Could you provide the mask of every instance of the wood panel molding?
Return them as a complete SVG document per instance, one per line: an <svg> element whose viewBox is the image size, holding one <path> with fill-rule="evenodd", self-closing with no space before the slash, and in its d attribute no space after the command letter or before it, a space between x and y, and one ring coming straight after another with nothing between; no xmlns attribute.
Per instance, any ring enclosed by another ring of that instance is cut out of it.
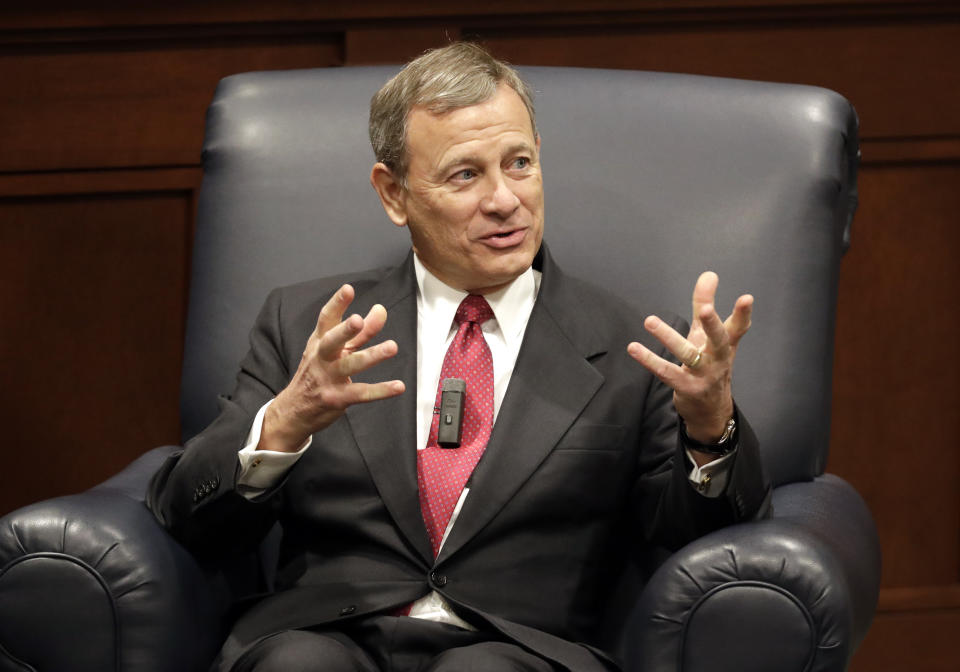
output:
<svg viewBox="0 0 960 672"><path fill-rule="evenodd" d="M33 501L81 490L100 482L152 446L179 441L178 397L194 200L192 189L138 184L132 192L121 192L113 184L104 192L25 196L0 199L0 314L8 316L0 333L0 390L7 443L14 448L7 457L0 499L0 515Z"/></svg>
<svg viewBox="0 0 960 672"><path fill-rule="evenodd" d="M955 658L951 639L942 636L946 631L955 633L960 624L960 584L881 589L874 626L863 642L852 667L853 672L882 669L930 672L954 670Z"/></svg>
<svg viewBox="0 0 960 672"><path fill-rule="evenodd" d="M769 20L834 19L868 20L894 18L955 16L960 10L952 0L905 1L901 0L530 0L520 3L509 0L494 0L472 5L436 3L430 0L410 0L400 3L383 0L358 0L348 3L306 3L288 0L265 3L248 0L229 2L223 0L201 3L178 1L137 3L136 7L113 0L77 3L62 0L58 2L44 2L40 7L20 6L3 10L5 30L0 31L0 45L7 36L22 31L53 29L102 29L107 26L129 27L245 24L291 22L328 22L332 24L396 21L438 21L468 25L504 21L514 24L566 25L592 23L616 24L624 20L686 23Z"/></svg>
<svg viewBox="0 0 960 672"><path fill-rule="evenodd" d="M956 136L930 137L921 136L898 138L865 138L861 143L862 165L880 165L937 162L949 162L960 161L960 135Z"/></svg>
<svg viewBox="0 0 960 672"><path fill-rule="evenodd" d="M195 191L199 189L203 170L198 166L174 167L161 168L72 171L60 171L25 173L0 173L0 197L58 196L79 194L148 192L163 191Z"/></svg>
<svg viewBox="0 0 960 672"><path fill-rule="evenodd" d="M885 588L881 590L878 602L878 612L885 613L910 612L920 610L956 610L960 616L960 583L938 586L919 586L900 588Z"/></svg>
<svg viewBox="0 0 960 672"><path fill-rule="evenodd" d="M402 21L344 20L285 21L194 23L131 26L111 24L118 16L107 11L101 25L70 29L56 28L0 31L0 77L13 95L0 101L0 173L59 170L198 165L203 113L216 82L224 75L246 70L399 62L427 48L463 36L481 39L499 55L517 63L647 69L807 83L835 89L853 101L861 115L866 161L940 161L957 156L960 134L960 69L953 67L960 55L960 4L925 3L904 5L841 2L824 5L802 5L805 11L827 12L817 19L764 21L729 15L722 25L665 19L647 4L630 20L618 13L484 14ZM781 4L742 6L716 2L696 10L793 11L798 6ZM881 10L903 12L897 20L876 21L865 13ZM832 13L840 10L860 13L841 22Z"/></svg>
<svg viewBox="0 0 960 672"><path fill-rule="evenodd" d="M40 47L81 48L85 45L148 45L152 43L289 37L294 39L322 35L342 35L352 30L373 30L395 33L444 27L469 34L493 30L517 33L602 29L608 30L701 28L718 29L734 25L753 25L769 29L784 24L796 25L895 24L954 21L960 18L960 4L950 0L922 2L896 2L892 0L837 0L821 2L814 0L767 0L760 2L713 0L676 0L671 2L648 0L571 1L486 2L481 5L446 9L431 2L275 3L139 3L135 10L115 0L93 9L88 2L81 9L68 2L58 8L44 2L44 9L1 8L0 49L9 52Z"/></svg>
<svg viewBox="0 0 960 672"><path fill-rule="evenodd" d="M950 289L960 243L956 214L960 209L960 162L866 165L859 180L860 208L853 225L851 247L841 265L834 366L833 417L828 469L853 482L870 506L877 521L883 553L883 586L890 589L951 586L958 583L960 511L960 453L950 438L943 439L942 429L957 427L960 420L960 394L954 382L960 375L960 362L943 358L938 346L960 329L960 316L947 306L955 305Z"/></svg>

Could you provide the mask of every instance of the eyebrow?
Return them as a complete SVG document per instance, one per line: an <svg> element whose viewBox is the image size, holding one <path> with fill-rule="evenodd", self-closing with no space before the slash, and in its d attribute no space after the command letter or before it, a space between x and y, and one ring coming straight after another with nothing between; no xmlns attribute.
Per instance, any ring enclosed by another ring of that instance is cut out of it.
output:
<svg viewBox="0 0 960 672"><path fill-rule="evenodd" d="M533 146L526 142L518 143L509 147L506 153L508 155L513 155L519 153L529 153L535 156L536 154L536 149L535 145Z"/></svg>

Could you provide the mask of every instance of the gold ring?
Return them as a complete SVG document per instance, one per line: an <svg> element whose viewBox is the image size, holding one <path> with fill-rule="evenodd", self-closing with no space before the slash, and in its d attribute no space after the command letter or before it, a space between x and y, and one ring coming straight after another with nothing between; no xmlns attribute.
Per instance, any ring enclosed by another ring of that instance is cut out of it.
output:
<svg viewBox="0 0 960 672"><path fill-rule="evenodd" d="M693 369L691 368L696 368L699 364L702 358L703 350L703 346L697 349L697 353L695 357L691 362L687 363L687 367Z"/></svg>

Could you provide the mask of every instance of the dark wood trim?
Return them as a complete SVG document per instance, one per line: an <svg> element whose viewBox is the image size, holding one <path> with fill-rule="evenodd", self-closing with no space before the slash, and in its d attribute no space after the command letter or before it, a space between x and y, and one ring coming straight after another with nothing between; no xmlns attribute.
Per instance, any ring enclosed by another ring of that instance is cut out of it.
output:
<svg viewBox="0 0 960 672"><path fill-rule="evenodd" d="M960 136L931 137L917 136L915 137L878 137L862 138L861 143L862 165L876 165L960 161Z"/></svg>
<svg viewBox="0 0 960 672"><path fill-rule="evenodd" d="M0 50L11 53L34 49L46 52L54 48L66 50L95 46L98 50L130 48L143 49L155 43L164 45L200 42L207 46L232 43L237 39L242 39L246 45L257 38L272 39L279 37L296 38L324 36L331 40L344 29L342 24L323 21L292 22L274 21L255 23L243 23L227 21L221 23L172 24L140 25L109 25L90 27L64 28L54 27L15 31L0 31Z"/></svg>
<svg viewBox="0 0 960 672"><path fill-rule="evenodd" d="M47 196L57 196L81 194L194 190L199 188L202 175L201 166L169 166L153 168L105 169L16 173L0 173L0 197Z"/></svg>
<svg viewBox="0 0 960 672"><path fill-rule="evenodd" d="M948 585L889 588L881 589L878 604L878 613L912 612L917 611L946 610L955 610L960 612L960 583Z"/></svg>
<svg viewBox="0 0 960 672"><path fill-rule="evenodd" d="M814 0L768 0L759 3L742 0L570 0L564 1L532 0L522 3L494 0L469 7L458 5L441 6L426 0L415 2L358 1L349 3L303 3L290 0L283 2L138 3L136 9L116 2L85 3L79 10L71 3L42 3L45 8L11 9L0 10L5 28L0 31L0 47L43 42L111 41L136 35L140 39L169 39L174 36L202 37L342 31L357 27L402 28L407 24L422 26L433 24L524 30L530 27L615 26L630 24L674 24L709 23L712 27L727 23L829 21L867 22L954 19L960 16L960 4L947 0L919 2L897 2L890 0L836 0L827 3Z"/></svg>
<svg viewBox="0 0 960 672"><path fill-rule="evenodd" d="M305 3L294 0L281 0L265 3L249 0L230 2L225 0L197 3L184 0L164 2L119 3L114 0L87 1L80 7L68 0L60 0L4 10L6 29L25 30L50 27L101 27L105 25L172 25L217 23L225 20L244 23L280 20L301 22L311 20L345 21L435 18L447 20L459 17L482 18L493 16L543 15L553 20L589 15L653 14L683 18L694 16L752 15L777 13L784 16L836 15L841 14L864 16L913 15L957 12L956 3L949 0L910 2L899 0L768 0L761 2L746 0L528 0L520 4L509 0L492 0L472 5L438 3L433 0L411 0L401 3L385 0L358 0L348 3Z"/></svg>

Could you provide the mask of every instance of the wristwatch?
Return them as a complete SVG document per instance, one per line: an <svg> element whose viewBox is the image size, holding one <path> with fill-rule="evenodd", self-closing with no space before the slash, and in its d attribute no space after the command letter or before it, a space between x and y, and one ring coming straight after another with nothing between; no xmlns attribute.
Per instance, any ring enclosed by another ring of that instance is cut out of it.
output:
<svg viewBox="0 0 960 672"><path fill-rule="evenodd" d="M735 446L736 420L732 417L727 422L721 437L714 443L703 443L692 438L687 434L685 422L680 417L679 424L681 438L685 445L691 449L701 452L719 456L725 455L731 451Z"/></svg>

